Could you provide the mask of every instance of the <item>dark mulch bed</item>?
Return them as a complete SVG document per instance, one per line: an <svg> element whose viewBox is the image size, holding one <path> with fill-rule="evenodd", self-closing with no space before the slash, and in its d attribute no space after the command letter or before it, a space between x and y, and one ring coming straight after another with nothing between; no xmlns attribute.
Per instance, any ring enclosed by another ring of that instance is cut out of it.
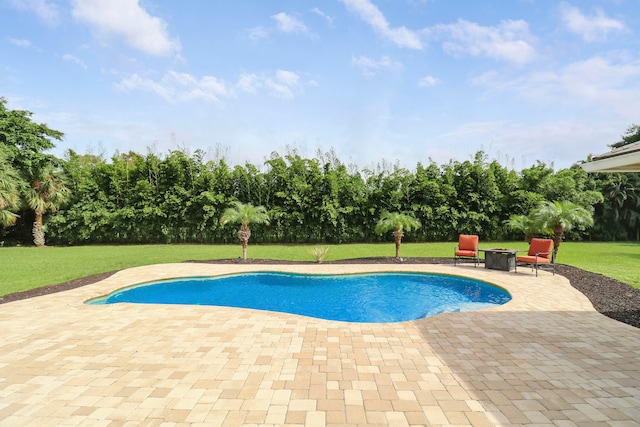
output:
<svg viewBox="0 0 640 427"><path fill-rule="evenodd" d="M59 284L46 286L32 289L26 291L18 292L2 296L0 296L0 304L29 298L68 290L95 283L108 277L117 272L116 270L111 272L103 273L85 277L62 283Z"/></svg>
<svg viewBox="0 0 640 427"><path fill-rule="evenodd" d="M611 318L635 327L640 328L640 290L614 279L573 267L559 264L556 268L556 273L568 278L572 286L587 296L597 311ZM48 286L11 294L0 297L0 304L66 290L72 289L94 283L104 279L115 273L114 271L86 277L55 285ZM251 259L244 261L237 259L226 259L224 260L198 261L184 261L188 262L201 262L223 264L235 264L239 263L284 265L305 263L306 262L256 259ZM377 257L326 262L324 264L391 264L401 262L391 257ZM408 264L450 264L454 260L446 258L404 258L401 263Z"/></svg>

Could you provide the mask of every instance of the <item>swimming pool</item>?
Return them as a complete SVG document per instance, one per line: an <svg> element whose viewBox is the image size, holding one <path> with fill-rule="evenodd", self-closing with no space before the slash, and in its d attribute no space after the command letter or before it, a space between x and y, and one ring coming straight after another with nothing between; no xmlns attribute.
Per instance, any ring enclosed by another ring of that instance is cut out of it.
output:
<svg viewBox="0 0 640 427"><path fill-rule="evenodd" d="M324 319L351 322L380 323L407 321L435 315L440 313L478 310L501 305L512 299L506 290L482 281L461 277L430 273L377 273L334 275L305 274L274 272L255 272L213 277L195 277L155 282L118 290L103 297L87 301L91 304L138 303L212 305L255 309L289 313Z"/></svg>

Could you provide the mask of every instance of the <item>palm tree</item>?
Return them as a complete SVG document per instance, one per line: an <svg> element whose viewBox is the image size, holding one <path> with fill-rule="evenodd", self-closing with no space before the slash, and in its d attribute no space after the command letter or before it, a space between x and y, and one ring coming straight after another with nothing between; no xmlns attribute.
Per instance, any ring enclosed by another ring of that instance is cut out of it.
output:
<svg viewBox="0 0 640 427"><path fill-rule="evenodd" d="M69 198L71 194L70 190L65 186L61 176L55 169L52 164L48 164L37 171L31 178L30 185L25 194L25 199L29 208L33 210L35 214L35 219L32 232L34 240L34 244L38 247L45 247L45 233L43 227L43 217L46 212L56 212Z"/></svg>
<svg viewBox="0 0 640 427"><path fill-rule="evenodd" d="M15 223L17 216L14 212L19 208L20 202L20 182L18 174L15 169L11 166L2 152L0 150L0 227L6 227Z"/></svg>
<svg viewBox="0 0 640 427"><path fill-rule="evenodd" d="M378 222L375 228L376 233L381 234L393 230L393 234L395 239L396 251L396 259L399 259L399 252L402 238L405 230L408 231L419 228L421 225L419 220L411 216L401 213L396 212L392 213L388 212L384 212Z"/></svg>
<svg viewBox="0 0 640 427"><path fill-rule="evenodd" d="M637 205L639 200L637 192L637 188L632 181L629 180L629 176L625 174L617 174L612 176L611 181L606 184L603 189L603 193L606 199L613 205L614 217L617 222L621 211L629 201L633 204Z"/></svg>
<svg viewBox="0 0 640 427"><path fill-rule="evenodd" d="M547 228L553 230L554 250L554 255L557 255L564 232L570 230L575 226L581 225L589 227L593 225L593 214L583 207L571 202L565 201L553 201L555 202L545 201L532 212L532 216L541 222Z"/></svg>
<svg viewBox="0 0 640 427"><path fill-rule="evenodd" d="M512 230L524 232L525 241L529 243L533 237L534 237L538 234L550 234L552 230L544 229L544 224L540 223L533 215L511 215L509 219L503 222L505 225Z"/></svg>
<svg viewBox="0 0 640 427"><path fill-rule="evenodd" d="M269 218L268 214L263 206L259 206L255 207L250 204L244 204L238 201L233 201L234 206L226 209L223 213L219 223L223 226L228 223L240 223L241 225L238 235L243 249L243 254L242 259L246 261L246 253L249 239L251 235L251 231L249 225L251 223L260 223L269 224Z"/></svg>

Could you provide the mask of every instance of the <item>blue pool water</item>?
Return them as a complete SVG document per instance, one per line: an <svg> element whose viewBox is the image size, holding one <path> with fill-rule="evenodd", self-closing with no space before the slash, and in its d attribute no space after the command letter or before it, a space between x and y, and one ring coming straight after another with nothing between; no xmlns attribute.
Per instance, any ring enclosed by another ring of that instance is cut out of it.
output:
<svg viewBox="0 0 640 427"><path fill-rule="evenodd" d="M334 275L315 275L272 272L257 272L237 274L213 278L189 278L158 282L119 290L109 295L88 302L92 304L110 304L123 302L138 303L209 305L248 308L289 313L325 319L352 322L396 322L413 320L446 312L479 310L503 304L511 299L510 295L503 289L478 280L446 275L419 273L389 273Z"/></svg>

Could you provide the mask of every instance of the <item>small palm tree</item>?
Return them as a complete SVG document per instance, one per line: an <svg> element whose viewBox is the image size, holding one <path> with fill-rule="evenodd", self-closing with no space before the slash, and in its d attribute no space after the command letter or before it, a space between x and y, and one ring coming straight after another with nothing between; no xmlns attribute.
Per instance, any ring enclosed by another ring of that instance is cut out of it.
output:
<svg viewBox="0 0 640 427"><path fill-rule="evenodd" d="M570 230L575 226L581 225L589 227L593 225L593 214L583 207L571 202L565 201L553 201L555 202L545 201L532 212L532 216L542 223L545 228L553 230L554 250L554 254L557 255L564 232Z"/></svg>
<svg viewBox="0 0 640 427"><path fill-rule="evenodd" d="M396 212L392 213L388 212L384 212L378 222L375 228L376 233L381 234L393 230L393 234L395 239L396 251L396 259L399 259L399 254L401 242L404 235L404 231L410 231L419 228L421 225L419 220L411 216L401 213Z"/></svg>
<svg viewBox="0 0 640 427"><path fill-rule="evenodd" d="M523 215L511 215L509 219L504 222L505 226L512 230L524 232L525 241L529 243L533 237L539 234L545 234L543 235L551 234L551 230L544 229L544 225L536 218L531 215L527 216Z"/></svg>
<svg viewBox="0 0 640 427"><path fill-rule="evenodd" d="M240 223L241 225L238 235L243 249L243 254L242 259L246 261L246 253L249 239L251 235L251 231L249 225L251 223L260 223L269 224L269 218L268 214L263 206L259 206L255 207L250 204L244 204L238 201L233 201L234 206L226 209L223 213L219 223L223 226L229 223Z"/></svg>
<svg viewBox="0 0 640 427"><path fill-rule="evenodd" d="M34 240L34 244L38 247L45 246L45 233L43 227L43 217L46 212L56 212L69 199L71 192L65 185L60 175L50 163L37 171L31 178L30 185L25 194L25 199L29 208L35 212L35 219L32 232Z"/></svg>

